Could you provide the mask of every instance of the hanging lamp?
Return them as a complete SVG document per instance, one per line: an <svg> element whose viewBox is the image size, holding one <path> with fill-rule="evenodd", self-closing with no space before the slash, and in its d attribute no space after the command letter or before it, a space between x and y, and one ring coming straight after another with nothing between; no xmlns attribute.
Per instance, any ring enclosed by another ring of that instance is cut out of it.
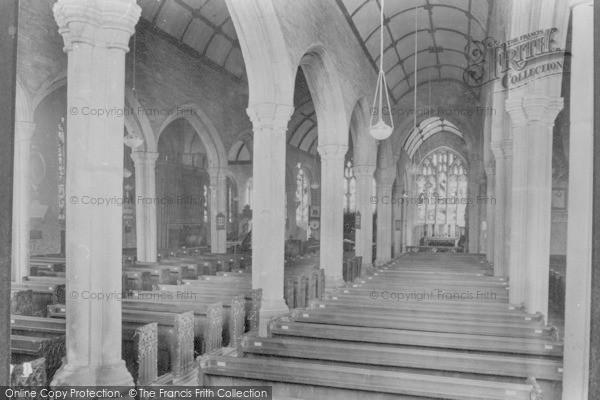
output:
<svg viewBox="0 0 600 400"><path fill-rule="evenodd" d="M370 134L377 140L385 140L390 136L393 130L393 120L390 112L390 126L383 120L383 92L385 92L385 99L387 103L388 110L391 109L390 105L389 94L387 88L387 84L383 67L383 40L384 18L384 0L381 0L380 25L380 67L378 75L373 105L373 109L378 109L378 120L376 124L373 124L373 115L371 115L370 126Z"/></svg>

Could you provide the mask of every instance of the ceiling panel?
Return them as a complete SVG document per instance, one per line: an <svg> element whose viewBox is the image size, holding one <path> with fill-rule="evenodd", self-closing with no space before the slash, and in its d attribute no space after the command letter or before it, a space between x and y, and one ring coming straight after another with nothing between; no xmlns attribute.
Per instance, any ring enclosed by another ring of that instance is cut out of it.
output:
<svg viewBox="0 0 600 400"><path fill-rule="evenodd" d="M416 5L418 28L418 51L430 48L433 52L420 52L418 58L418 68L428 71L434 66L442 78L454 79L465 66L465 58L460 56L471 37L478 41L486 36L491 0L397 0L387 2L385 12L386 25L384 44L384 60L385 70L395 75L388 77L388 86L393 87L393 96L398 100L397 96L407 94L412 88L412 72L414 70L415 10ZM345 8L350 17L349 23L354 25L358 34L358 39L364 42L367 54L378 69L379 45L380 0L367 0L364 4L357 0L339 0L340 7ZM429 79L428 72L423 78L419 73L419 84ZM442 64L451 64L455 68L443 68ZM388 44L391 40L393 48ZM452 52L447 49L457 50Z"/></svg>

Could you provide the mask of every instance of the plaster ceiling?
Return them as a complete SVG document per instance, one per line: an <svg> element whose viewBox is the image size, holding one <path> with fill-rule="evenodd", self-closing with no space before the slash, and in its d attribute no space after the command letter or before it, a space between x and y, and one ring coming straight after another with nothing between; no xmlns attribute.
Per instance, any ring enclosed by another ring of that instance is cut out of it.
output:
<svg viewBox="0 0 600 400"><path fill-rule="evenodd" d="M456 81L463 85L463 72L467 65L464 49L471 40L482 40L487 37L491 18L492 4L490 0L390 0L385 3L384 16L384 68L390 93L397 102L414 90L415 39L415 11L417 15L417 79L418 85L425 82ZM377 72L380 56L380 0L337 0L339 5Z"/></svg>
<svg viewBox="0 0 600 400"><path fill-rule="evenodd" d="M216 66L240 79L244 73L244 63L241 50L233 24L224 0L137 0L142 10L142 18L182 43L196 51Z"/></svg>

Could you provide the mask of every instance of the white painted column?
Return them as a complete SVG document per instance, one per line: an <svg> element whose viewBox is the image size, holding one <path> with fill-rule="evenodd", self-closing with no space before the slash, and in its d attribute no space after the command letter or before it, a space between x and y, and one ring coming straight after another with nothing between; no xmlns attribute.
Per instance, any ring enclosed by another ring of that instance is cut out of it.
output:
<svg viewBox="0 0 600 400"><path fill-rule="evenodd" d="M31 139L36 125L30 122L16 121L15 126L15 144L13 182L12 229L12 282L21 282L23 277L29 274L30 236L30 155Z"/></svg>
<svg viewBox="0 0 600 400"><path fill-rule="evenodd" d="M252 245L252 288L262 288L263 292L262 306L260 314L259 332L263 337L267 332L267 323L271 318L285 314L289 311L283 297L284 275L284 252L285 230L285 197L286 137L287 126L293 111L293 107L281 104L266 103L248 107L247 112L253 124L254 139L253 144L253 198Z"/></svg>
<svg viewBox="0 0 600 400"><path fill-rule="evenodd" d="M373 268L372 262L373 256L373 201L374 197L373 190L373 182L375 167L374 165L353 166L353 170L356 180L356 209L360 212L361 218L361 228L356 230L356 256L362 256L363 270L368 274Z"/></svg>
<svg viewBox="0 0 600 400"><path fill-rule="evenodd" d="M377 183L377 196L378 200L377 207L377 221L376 254L376 264L379 265L383 264L391 260L392 254L392 191L393 181L381 179Z"/></svg>
<svg viewBox="0 0 600 400"><path fill-rule="evenodd" d="M594 139L593 122L594 100L593 96L594 50L592 38L594 34L594 21L593 2L589 1L571 1L572 15L572 56L570 82L570 120L569 193L567 243L567 264L565 318L563 392L563 399L587 399L589 380L591 289L592 254L593 170L593 155Z"/></svg>
<svg viewBox="0 0 600 400"><path fill-rule="evenodd" d="M505 212L505 192L507 188L505 186L505 161L501 141L492 141L490 145L495 161L494 196L496 203L491 205L494 209L493 213L494 225L492 229L488 228L488 232L493 232L493 241L494 253L493 257L494 273L495 276L507 276L506 261L504 260L505 234L504 226Z"/></svg>
<svg viewBox="0 0 600 400"><path fill-rule="evenodd" d="M121 294L122 232L122 207L115 205L95 206L87 203L86 199L121 198L123 194L123 144L124 116L113 115L103 118L82 112L85 106L91 109L124 109L125 55L130 37L142 11L133 0L91 1L59 0L54 6L54 14L65 43L65 50L68 55L67 96L67 131L70 137L67 142L66 223L66 261L67 265L66 288L66 357L61 368L54 375L52 386L130 386L134 383L121 357L121 302L117 300L92 300L88 296L93 293Z"/></svg>
<svg viewBox="0 0 600 400"><path fill-rule="evenodd" d="M157 262L157 223L156 202L152 200L156 198L156 179L155 170L158 153L154 152L133 151L131 156L135 166L136 220L136 244L137 260L147 262Z"/></svg>
<svg viewBox="0 0 600 400"><path fill-rule="evenodd" d="M405 231L404 238L405 246L414 246L418 245L418 241L414 236L414 232L418 214L418 201L417 203L418 193L416 188L415 179L419 172L417 166L410 166L407 171L407 184L409 188L406 201L405 212Z"/></svg>
<svg viewBox="0 0 600 400"><path fill-rule="evenodd" d="M211 226L211 253L226 253L226 229L217 230L217 217L220 212L226 217L226 175L227 171L225 168L215 167L209 167L208 171L210 179L209 187L210 191L210 204Z"/></svg>
<svg viewBox="0 0 600 400"><path fill-rule="evenodd" d="M485 206L486 208L486 217L485 219L487 224L486 235L486 258L490 263L494 263L495 243L495 216L496 202L497 202L495 190L496 169L493 159L485 169L487 186L487 197ZM494 271L496 271L496 267L494 267Z"/></svg>
<svg viewBox="0 0 600 400"><path fill-rule="evenodd" d="M468 219L468 253L480 253L480 235L480 225L478 197L480 194L480 182L481 166L482 162L478 154L473 154L470 159L469 182L469 191L468 195L471 201L467 206Z"/></svg>
<svg viewBox="0 0 600 400"><path fill-rule="evenodd" d="M402 253L402 242L403 208L404 207L402 193L403 195L404 188L401 186L395 186L393 191L392 218L392 227L393 235L392 233L393 243L393 257L399 257Z"/></svg>
<svg viewBox="0 0 600 400"><path fill-rule="evenodd" d="M506 139L502 141L502 148L504 156L504 174L505 178L504 203L504 243L503 268L505 275L510 276L511 248L512 234L511 236L512 216L512 208L513 176L513 139Z"/></svg>
<svg viewBox="0 0 600 400"><path fill-rule="evenodd" d="M507 109L513 121L514 149L512 209L511 259L510 274L510 301L514 303L524 302L528 312L533 313L540 312L547 316L548 301L550 239L551 222L552 156L552 132L556 116L562 107L562 98L533 92L507 100Z"/></svg>
<svg viewBox="0 0 600 400"><path fill-rule="evenodd" d="M345 155L348 149L348 145L327 144L318 146L318 151L320 155L322 164L321 173L321 201L320 254L320 265L325 271L325 285L327 289L335 288L343 285L343 201L344 195L343 188Z"/></svg>

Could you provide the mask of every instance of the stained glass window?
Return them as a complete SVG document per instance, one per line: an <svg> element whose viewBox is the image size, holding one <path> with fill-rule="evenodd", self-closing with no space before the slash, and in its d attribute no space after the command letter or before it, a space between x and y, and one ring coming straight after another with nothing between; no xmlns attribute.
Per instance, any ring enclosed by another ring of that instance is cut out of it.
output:
<svg viewBox="0 0 600 400"><path fill-rule="evenodd" d="M296 192L295 199L297 207L296 210L296 221L300 222L308 220L309 206L310 197L309 188L310 184L305 172L302 168L300 164L298 164L298 171L296 179Z"/></svg>
<svg viewBox="0 0 600 400"><path fill-rule="evenodd" d="M253 183L253 179L251 176L246 182L246 186L245 190L246 194L246 203L251 209L252 207L252 203Z"/></svg>
<svg viewBox="0 0 600 400"><path fill-rule="evenodd" d="M465 163L459 155L449 148L439 148L431 153L422 160L419 169L420 173L416 178L416 188L421 201L418 207L418 223L425 225L427 236L457 237L459 233L458 228L465 228L465 216L467 201L467 175Z"/></svg>
<svg viewBox="0 0 600 400"><path fill-rule="evenodd" d="M355 178L352 166L352 161L348 160L345 167L344 174L344 178L345 178L343 183L344 195L343 201L344 201L343 207L345 212L354 212L356 209L356 178Z"/></svg>

